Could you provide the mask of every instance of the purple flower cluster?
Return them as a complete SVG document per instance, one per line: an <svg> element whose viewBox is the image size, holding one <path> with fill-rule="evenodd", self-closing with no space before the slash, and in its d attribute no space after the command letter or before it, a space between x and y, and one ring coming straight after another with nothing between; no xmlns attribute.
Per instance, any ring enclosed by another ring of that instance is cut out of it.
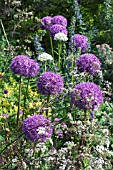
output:
<svg viewBox="0 0 113 170"><path fill-rule="evenodd" d="M67 26L67 20L64 16L60 15L56 16L54 16L51 21L52 24L59 24L65 27Z"/></svg>
<svg viewBox="0 0 113 170"><path fill-rule="evenodd" d="M41 21L40 25L42 29L50 29L51 25L52 17L50 16L45 16L47 17L43 17Z"/></svg>
<svg viewBox="0 0 113 170"><path fill-rule="evenodd" d="M89 82L85 82L75 85L73 92L71 92L71 101L72 105L74 105L81 109L86 110L94 110L94 109L99 107L103 102L103 98L102 93L99 87L99 86L96 85L96 84Z"/></svg>
<svg viewBox="0 0 113 170"><path fill-rule="evenodd" d="M81 52L84 53L85 52L87 48L87 44L88 38L85 36L81 34L75 34L72 39L72 40L74 44L76 49L79 47L81 48Z"/></svg>
<svg viewBox="0 0 113 170"><path fill-rule="evenodd" d="M31 116L25 120L22 127L22 131L23 133L27 138L33 142L38 142L36 141L42 142L46 142L51 136L53 131L52 126L50 120L45 117L41 115L35 115Z"/></svg>
<svg viewBox="0 0 113 170"><path fill-rule="evenodd" d="M67 20L64 16L60 15L58 15L53 17L49 16L43 17L41 21L40 25L42 29L46 29L50 30L51 37L52 36L53 36L58 33L61 32L59 33L63 33L67 35L67 29L66 28L67 24Z"/></svg>
<svg viewBox="0 0 113 170"><path fill-rule="evenodd" d="M16 74L17 74L27 77L32 77L37 76L38 72L39 72L39 68L40 68L38 63L34 60L29 58L29 57L22 55L17 55L19 56L15 56L12 60L10 66L10 68L12 71L13 72Z"/></svg>
<svg viewBox="0 0 113 170"><path fill-rule="evenodd" d="M63 79L60 75L53 72L44 72L39 78L37 84L38 89L40 93L47 96L50 95L54 95L61 92L64 85L63 80Z"/></svg>
<svg viewBox="0 0 113 170"><path fill-rule="evenodd" d="M78 71L81 72L87 72L91 75L93 75L97 74L101 67L101 64L99 60L94 54L87 53L82 55L78 58L78 59L76 63L78 68Z"/></svg>
<svg viewBox="0 0 113 170"><path fill-rule="evenodd" d="M60 33L58 32L63 33L67 35L67 31L66 27L63 26L59 24L55 24L51 26L50 30L51 36L55 36L55 34Z"/></svg>

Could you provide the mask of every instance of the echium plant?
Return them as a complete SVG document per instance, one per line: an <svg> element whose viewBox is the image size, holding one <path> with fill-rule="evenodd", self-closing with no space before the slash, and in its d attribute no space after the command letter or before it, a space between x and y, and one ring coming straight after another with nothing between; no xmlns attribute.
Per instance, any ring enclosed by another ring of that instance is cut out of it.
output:
<svg viewBox="0 0 113 170"><path fill-rule="evenodd" d="M82 18L82 15L80 11L80 7L78 3L78 0L73 0L73 7L74 15L72 17L69 29L69 33L70 39L75 33L76 32L78 31L78 30L76 31L77 27L79 27L79 32L80 33L85 33L83 32L87 29L83 26L85 26L85 24ZM72 42L69 42L69 50L68 51L70 55L70 49L73 49L74 51Z"/></svg>

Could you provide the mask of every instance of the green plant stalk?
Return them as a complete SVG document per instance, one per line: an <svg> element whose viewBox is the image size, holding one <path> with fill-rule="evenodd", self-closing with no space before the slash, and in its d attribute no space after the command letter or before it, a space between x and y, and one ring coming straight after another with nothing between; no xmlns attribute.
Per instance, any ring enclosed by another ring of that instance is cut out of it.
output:
<svg viewBox="0 0 113 170"><path fill-rule="evenodd" d="M46 73L46 61L44 64L44 69Z"/></svg>
<svg viewBox="0 0 113 170"><path fill-rule="evenodd" d="M22 120L23 120L26 107L26 102L28 91L28 87L30 79L30 77L28 77L28 83L27 81L26 91L24 95L24 107L23 111Z"/></svg>
<svg viewBox="0 0 113 170"><path fill-rule="evenodd" d="M72 75L72 84L74 81L74 76L73 72L74 66L74 61L72 57L72 63L71 67Z"/></svg>
<svg viewBox="0 0 113 170"><path fill-rule="evenodd" d="M48 95L47 98L47 108L48 106L48 104L50 99L50 95ZM48 116L48 109L46 111L46 116Z"/></svg>
<svg viewBox="0 0 113 170"><path fill-rule="evenodd" d="M19 118L20 112L20 108L21 96L21 76L20 74L19 85L19 91L18 102L18 106L17 119L17 126L19 123Z"/></svg>
<svg viewBox="0 0 113 170"><path fill-rule="evenodd" d="M59 71L61 67L60 68L61 57L62 45L62 43L60 41L58 44L58 65Z"/></svg>
<svg viewBox="0 0 113 170"><path fill-rule="evenodd" d="M54 60L54 52L53 47L53 43L51 35L50 36L50 41L51 49L51 53Z"/></svg>

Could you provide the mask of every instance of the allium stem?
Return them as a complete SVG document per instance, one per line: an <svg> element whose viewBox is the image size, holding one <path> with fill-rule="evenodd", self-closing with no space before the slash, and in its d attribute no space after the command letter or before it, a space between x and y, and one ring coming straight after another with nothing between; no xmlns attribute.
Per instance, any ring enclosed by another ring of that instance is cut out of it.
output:
<svg viewBox="0 0 113 170"><path fill-rule="evenodd" d="M20 112L20 108L21 96L21 76L20 74L19 85L19 91L18 102L18 106L17 119L17 126L19 123L19 118Z"/></svg>
<svg viewBox="0 0 113 170"><path fill-rule="evenodd" d="M24 116L24 115L26 107L26 101L28 94L28 87L30 79L30 77L28 77L28 79L26 89L24 96L24 106L22 118L23 120Z"/></svg>
<svg viewBox="0 0 113 170"><path fill-rule="evenodd" d="M48 104L50 99L50 95L48 95L47 98L47 108L48 106ZM48 109L46 111L46 116L48 116Z"/></svg>
<svg viewBox="0 0 113 170"><path fill-rule="evenodd" d="M60 58L62 49L62 43L60 41L58 44L58 67L60 71L60 64L61 56Z"/></svg>
<svg viewBox="0 0 113 170"><path fill-rule="evenodd" d="M54 52L53 47L53 43L51 35L50 36L50 41L51 49L51 53L54 60Z"/></svg>
<svg viewBox="0 0 113 170"><path fill-rule="evenodd" d="M74 69L73 71L74 67L74 59L72 57L72 63L71 67L72 77L72 84L74 81Z"/></svg>
<svg viewBox="0 0 113 170"><path fill-rule="evenodd" d="M45 71L46 73L46 61L44 64Z"/></svg>

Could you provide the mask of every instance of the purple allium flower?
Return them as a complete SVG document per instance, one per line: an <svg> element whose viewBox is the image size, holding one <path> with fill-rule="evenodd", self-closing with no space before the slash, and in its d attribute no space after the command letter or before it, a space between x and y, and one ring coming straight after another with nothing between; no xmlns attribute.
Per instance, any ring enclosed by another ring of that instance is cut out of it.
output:
<svg viewBox="0 0 113 170"><path fill-rule="evenodd" d="M81 109L86 110L92 110L90 111L94 110L94 109L99 107L103 102L103 98L102 93L99 87L99 86L96 85L96 84L89 82L85 82L75 85L73 92L71 92L71 103Z"/></svg>
<svg viewBox="0 0 113 170"><path fill-rule="evenodd" d="M52 24L59 24L65 27L67 26L67 20L64 16L60 15L56 16L54 16L51 21Z"/></svg>
<svg viewBox="0 0 113 170"><path fill-rule="evenodd" d="M51 23L52 17L50 16L45 16L47 17L43 17L41 21L42 21L40 25L42 29L50 29L51 25Z"/></svg>
<svg viewBox="0 0 113 170"><path fill-rule="evenodd" d="M47 96L50 95L54 95L61 92L64 86L63 79L60 75L53 72L44 72L39 78L37 84L38 89L40 93Z"/></svg>
<svg viewBox="0 0 113 170"><path fill-rule="evenodd" d="M82 55L78 58L78 59L76 63L78 68L78 71L81 72L87 72L91 75L97 74L101 67L101 64L99 60L94 54L87 53Z"/></svg>
<svg viewBox="0 0 113 170"><path fill-rule="evenodd" d="M7 114L2 113L2 117L8 118L10 116Z"/></svg>
<svg viewBox="0 0 113 170"><path fill-rule="evenodd" d="M15 56L12 60L10 66L10 68L12 71L13 72L16 74L17 74L27 77L32 77L37 76L37 75L39 71L39 64L34 60L29 58L29 57L22 55L17 55L19 56Z"/></svg>
<svg viewBox="0 0 113 170"><path fill-rule="evenodd" d="M32 77L38 76L37 75L39 72L40 66L39 65L35 60L31 59L30 60L30 64L29 71L29 75L27 76Z"/></svg>
<svg viewBox="0 0 113 170"><path fill-rule="evenodd" d="M4 90L4 94L7 94L8 92L8 90Z"/></svg>
<svg viewBox="0 0 113 170"><path fill-rule="evenodd" d="M25 120L22 127L22 131L23 133L27 138L33 142L38 142L36 141L42 142L46 142L51 136L53 131L52 126L50 120L45 117L41 115L35 115L31 116Z"/></svg>
<svg viewBox="0 0 113 170"><path fill-rule="evenodd" d="M59 33L63 33L67 35L67 31L66 27L63 26L59 24L55 24L51 26L50 30L51 36L53 36L58 33L61 32Z"/></svg>
<svg viewBox="0 0 113 170"><path fill-rule="evenodd" d="M81 52L84 53L85 52L87 48L87 44L88 38L85 36L81 34L75 34L72 39L72 40L75 45L76 50L78 47L81 47Z"/></svg>

